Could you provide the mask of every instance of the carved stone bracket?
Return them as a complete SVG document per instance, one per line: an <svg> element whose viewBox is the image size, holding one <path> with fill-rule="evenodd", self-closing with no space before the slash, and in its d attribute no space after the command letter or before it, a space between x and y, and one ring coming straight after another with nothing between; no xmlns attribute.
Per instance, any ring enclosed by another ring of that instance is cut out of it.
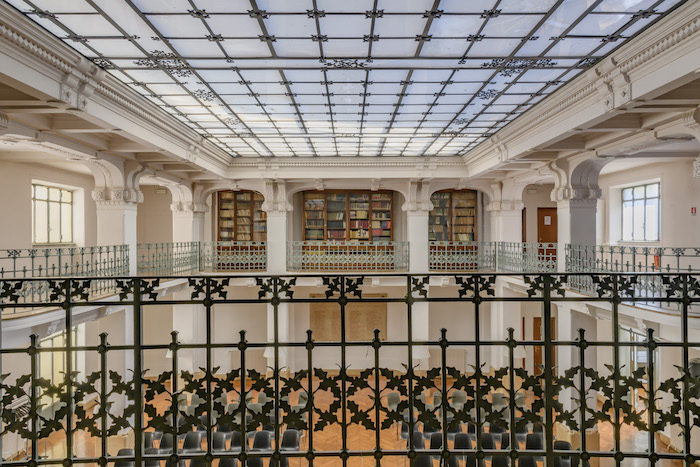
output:
<svg viewBox="0 0 700 467"><path fill-rule="evenodd" d="M410 183L407 201L402 205L402 210L408 212L414 212L427 213L433 209L433 205L430 199L431 195L429 181L412 180Z"/></svg>

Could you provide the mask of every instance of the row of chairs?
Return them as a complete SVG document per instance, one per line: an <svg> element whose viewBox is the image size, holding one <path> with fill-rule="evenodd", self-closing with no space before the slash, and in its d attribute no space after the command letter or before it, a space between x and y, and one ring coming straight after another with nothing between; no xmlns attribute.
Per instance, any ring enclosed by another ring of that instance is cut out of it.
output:
<svg viewBox="0 0 700 467"><path fill-rule="evenodd" d="M242 448L241 432L227 432L217 431L212 434L212 446L211 450L214 454L226 452L233 453L241 452ZM149 455L165 455L174 453L173 436L167 435L161 437L158 447L154 443L158 437L157 433L147 432L144 436L144 454ZM204 432L199 431L185 433L183 445L177 452L184 454L195 454L205 452L202 445ZM298 430L288 429L283 432L280 445L280 451L299 451L302 433ZM252 451L272 451L271 433L267 431L254 431ZM237 467L237 461L234 457L222 458L219 464L220 467ZM249 467L263 467L262 457L253 457L248 460ZM123 449L118 452L119 457L134 457L134 449ZM206 462L202 459L193 459L189 467L206 467ZM116 461L114 467L135 467L133 461ZM145 467L160 467L161 463L157 460L146 460L144 463ZM288 458L283 456L280 462L280 467L288 467ZM186 464L184 460L179 463L178 467L185 467ZM165 467L173 467L167 459ZM231 441L227 449L227 441Z"/></svg>
<svg viewBox="0 0 700 467"><path fill-rule="evenodd" d="M506 431L498 434L488 432L480 434L480 449L491 451L498 450L507 451L510 446L510 438ZM443 433L437 432L428 433L415 430L413 434L413 446L418 449L425 449L425 442L429 441L429 450L442 450ZM475 448L475 440L470 433L459 433L454 436L453 450L471 450ZM460 461L467 467L476 467L476 454L453 454L447 461L447 467L460 467ZM542 433L529 433L526 437L526 450L540 451L544 449L544 445ZM503 454L492 454L484 457L491 460L491 467L510 467L510 456L504 452ZM419 454L414 465L420 467L432 467L432 459L440 460L440 454ZM518 458L518 467L535 467L539 456L523 455ZM554 461L554 467L571 467L571 458L567 456L555 456ZM555 440L553 446L554 450L571 451L571 445L568 441ZM497 448L496 443L497 439L501 445ZM408 433L404 439L408 440ZM483 462L479 465L483 466Z"/></svg>

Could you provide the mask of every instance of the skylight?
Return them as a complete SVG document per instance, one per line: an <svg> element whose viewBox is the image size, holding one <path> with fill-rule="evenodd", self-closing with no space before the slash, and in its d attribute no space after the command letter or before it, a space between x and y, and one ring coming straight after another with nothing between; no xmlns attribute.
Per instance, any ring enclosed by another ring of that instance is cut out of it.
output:
<svg viewBox="0 0 700 467"><path fill-rule="evenodd" d="M451 156L464 154L683 1L670 0L226 0L6 0L22 12L169 113L191 127L235 157L356 156Z"/></svg>

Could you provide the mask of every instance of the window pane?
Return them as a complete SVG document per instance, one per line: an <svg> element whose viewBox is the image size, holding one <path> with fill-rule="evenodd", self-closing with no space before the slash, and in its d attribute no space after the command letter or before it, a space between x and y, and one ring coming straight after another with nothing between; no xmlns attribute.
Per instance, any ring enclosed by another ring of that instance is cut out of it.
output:
<svg viewBox="0 0 700 467"><path fill-rule="evenodd" d="M61 242L67 243L72 242L72 205L61 203L61 215L62 219L61 226Z"/></svg>
<svg viewBox="0 0 700 467"><path fill-rule="evenodd" d="M658 198L648 199L646 203L645 235L645 240L654 241L659 239L658 224L659 226L658 217L659 211Z"/></svg>
<svg viewBox="0 0 700 467"><path fill-rule="evenodd" d="M72 192L67 190L64 190L62 194L62 201L67 203L71 203L72 201Z"/></svg>
<svg viewBox="0 0 700 467"><path fill-rule="evenodd" d="M623 240L632 240L633 228L633 204L630 200L623 203Z"/></svg>
<svg viewBox="0 0 700 467"><path fill-rule="evenodd" d="M49 203L49 243L58 243L61 241L60 234L60 205L57 203Z"/></svg>
<svg viewBox="0 0 700 467"><path fill-rule="evenodd" d="M52 201L58 201L60 200L60 196L61 190L57 188L49 188L49 200Z"/></svg>
<svg viewBox="0 0 700 467"><path fill-rule="evenodd" d="M633 187L634 195L634 197L635 199L639 199L644 198L645 190L644 191L644 186Z"/></svg>
<svg viewBox="0 0 700 467"><path fill-rule="evenodd" d="M623 200L631 200L632 198L632 188L625 188L627 189L623 189L622 192Z"/></svg>
<svg viewBox="0 0 700 467"><path fill-rule="evenodd" d="M48 243L48 236L47 209L48 203L45 201L35 201L34 218L34 231L35 235L34 240L35 243Z"/></svg>
<svg viewBox="0 0 700 467"><path fill-rule="evenodd" d="M659 193L659 183L655 184L647 185L646 190L646 196L647 198L651 198L658 197Z"/></svg>
<svg viewBox="0 0 700 467"><path fill-rule="evenodd" d="M634 240L644 240L644 200L635 200L634 203L634 213L633 232L632 236Z"/></svg>
<svg viewBox="0 0 700 467"><path fill-rule="evenodd" d="M46 187L38 185L35 185L35 191L34 195L36 199L40 199L44 200L47 199L48 195L48 191Z"/></svg>

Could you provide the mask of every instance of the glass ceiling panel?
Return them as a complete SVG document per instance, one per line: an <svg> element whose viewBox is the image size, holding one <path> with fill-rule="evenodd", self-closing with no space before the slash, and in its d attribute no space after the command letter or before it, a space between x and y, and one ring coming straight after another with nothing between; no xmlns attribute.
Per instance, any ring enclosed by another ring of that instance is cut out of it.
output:
<svg viewBox="0 0 700 467"><path fill-rule="evenodd" d="M168 113L187 124L235 157L300 156L462 155L634 35L657 20L683 0L481 0L477 2L457 0L357 0L341 2L336 0L99 0L0 0L12 5Z"/></svg>

